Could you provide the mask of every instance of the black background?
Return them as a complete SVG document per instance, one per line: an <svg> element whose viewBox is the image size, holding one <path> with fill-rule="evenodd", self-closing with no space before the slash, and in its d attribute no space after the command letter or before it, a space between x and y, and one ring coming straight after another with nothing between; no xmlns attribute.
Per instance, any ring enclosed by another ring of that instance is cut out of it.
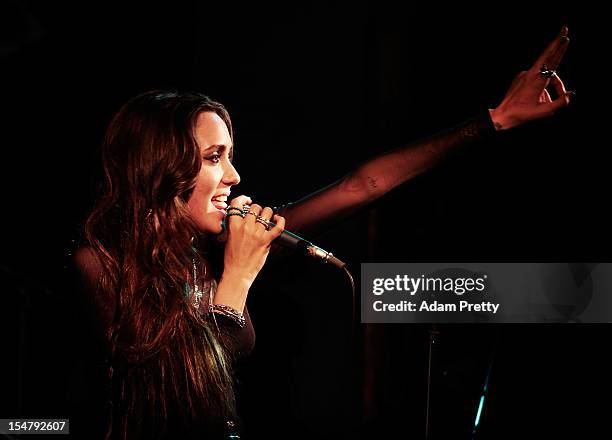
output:
<svg viewBox="0 0 612 440"><path fill-rule="evenodd" d="M236 162L243 181L234 193L247 193L260 203L272 205L291 201L334 181L370 156L441 130L498 104L515 73L528 67L565 23L570 27L571 44L559 72L569 88L578 91L572 105L551 119L530 124L458 154L375 203L373 207L312 238L348 261L357 279L361 262L412 261L606 261L610 255L606 123L600 92L602 54L597 10L559 5L450 6L387 2L338 2L225 4L191 1L161 5L94 1L77 3L3 1L0 54L2 86L3 317L7 362L15 373L3 376L2 416L61 416L65 398L65 360L75 348L63 342L69 317L62 307L62 275L66 254L78 224L92 204L98 145L113 113L129 98L153 87L203 91L228 106L236 131ZM240 369L240 393L245 435L295 438L424 437L428 326L376 325L350 327L350 291L343 274L297 257L267 271L248 299L258 336L257 350ZM595 402L610 386L608 352L609 325L441 326L434 358L431 408L432 438L471 438L471 426L489 361L494 354L489 396L478 435L483 438L587 436L601 424L609 404Z"/></svg>

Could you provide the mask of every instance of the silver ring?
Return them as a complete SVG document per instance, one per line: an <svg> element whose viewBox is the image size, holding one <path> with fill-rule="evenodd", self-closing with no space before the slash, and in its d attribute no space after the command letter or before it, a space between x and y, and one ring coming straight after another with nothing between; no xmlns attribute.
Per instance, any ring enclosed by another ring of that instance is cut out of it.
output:
<svg viewBox="0 0 612 440"><path fill-rule="evenodd" d="M539 73L546 78L550 78L556 75L556 71L553 69L548 69L548 65L544 64L541 65Z"/></svg>
<svg viewBox="0 0 612 440"><path fill-rule="evenodd" d="M257 216L256 221L256 222L261 224L265 226L266 231L269 231L271 227L271 226L268 220L260 216Z"/></svg>

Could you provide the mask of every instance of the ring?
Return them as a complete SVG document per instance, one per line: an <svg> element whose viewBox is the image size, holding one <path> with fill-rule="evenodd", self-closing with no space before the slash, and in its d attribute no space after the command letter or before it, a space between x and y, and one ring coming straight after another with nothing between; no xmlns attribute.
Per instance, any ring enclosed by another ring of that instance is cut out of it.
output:
<svg viewBox="0 0 612 440"><path fill-rule="evenodd" d="M544 64L541 65L539 73L546 78L550 78L556 75L556 71L553 69L548 69L548 65Z"/></svg>
<svg viewBox="0 0 612 440"><path fill-rule="evenodd" d="M244 204L246 205L243 205L242 211L246 214L250 209L251 206L248 204Z"/></svg>
<svg viewBox="0 0 612 440"><path fill-rule="evenodd" d="M266 231L269 231L271 227L271 226L268 221L264 218L260 216L257 216L256 221L256 222L261 224L265 226Z"/></svg>
<svg viewBox="0 0 612 440"><path fill-rule="evenodd" d="M229 206L226 208L226 212L228 213L232 210L234 210L240 212L242 215L243 211L241 208L240 208L233 206Z"/></svg>
<svg viewBox="0 0 612 440"><path fill-rule="evenodd" d="M255 215L253 216L258 217L258 214L253 211L250 210L244 215L248 214Z"/></svg>
<svg viewBox="0 0 612 440"><path fill-rule="evenodd" d="M229 212L226 214L226 218L232 216L241 216L239 217L244 218L244 214L241 213L243 212Z"/></svg>

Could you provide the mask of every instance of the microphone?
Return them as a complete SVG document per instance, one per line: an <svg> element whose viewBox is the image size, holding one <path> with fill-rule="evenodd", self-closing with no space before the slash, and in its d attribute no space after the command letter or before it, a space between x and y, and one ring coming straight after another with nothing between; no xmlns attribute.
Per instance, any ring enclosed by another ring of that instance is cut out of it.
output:
<svg viewBox="0 0 612 440"><path fill-rule="evenodd" d="M280 236L272 242L283 246L296 249L307 255L320 260L324 263L328 263L342 269L346 264L331 253L317 246L294 233L284 229ZM272 227L276 224L270 221L268 222Z"/></svg>
<svg viewBox="0 0 612 440"><path fill-rule="evenodd" d="M347 265L331 253L315 245L309 241L288 230L283 230L280 236L275 239L273 243L289 248L298 250L304 254L319 260L324 263L328 263L342 269ZM226 219L225 217L222 222L223 231L227 231ZM273 221L268 221L268 224L272 227L276 225Z"/></svg>

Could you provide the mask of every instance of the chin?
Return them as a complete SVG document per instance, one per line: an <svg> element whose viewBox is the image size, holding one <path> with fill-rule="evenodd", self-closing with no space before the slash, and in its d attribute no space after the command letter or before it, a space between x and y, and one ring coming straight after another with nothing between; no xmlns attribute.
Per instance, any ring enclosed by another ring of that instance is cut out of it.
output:
<svg viewBox="0 0 612 440"><path fill-rule="evenodd" d="M201 232L202 234L206 234L217 235L222 233L223 232L223 228L221 224L216 225L216 226L208 224L202 228Z"/></svg>
<svg viewBox="0 0 612 440"><path fill-rule="evenodd" d="M222 233L224 229L222 224L225 214L220 211L215 211L217 212L212 212L208 214L206 219L203 225L202 231L203 233L212 234L216 235Z"/></svg>

